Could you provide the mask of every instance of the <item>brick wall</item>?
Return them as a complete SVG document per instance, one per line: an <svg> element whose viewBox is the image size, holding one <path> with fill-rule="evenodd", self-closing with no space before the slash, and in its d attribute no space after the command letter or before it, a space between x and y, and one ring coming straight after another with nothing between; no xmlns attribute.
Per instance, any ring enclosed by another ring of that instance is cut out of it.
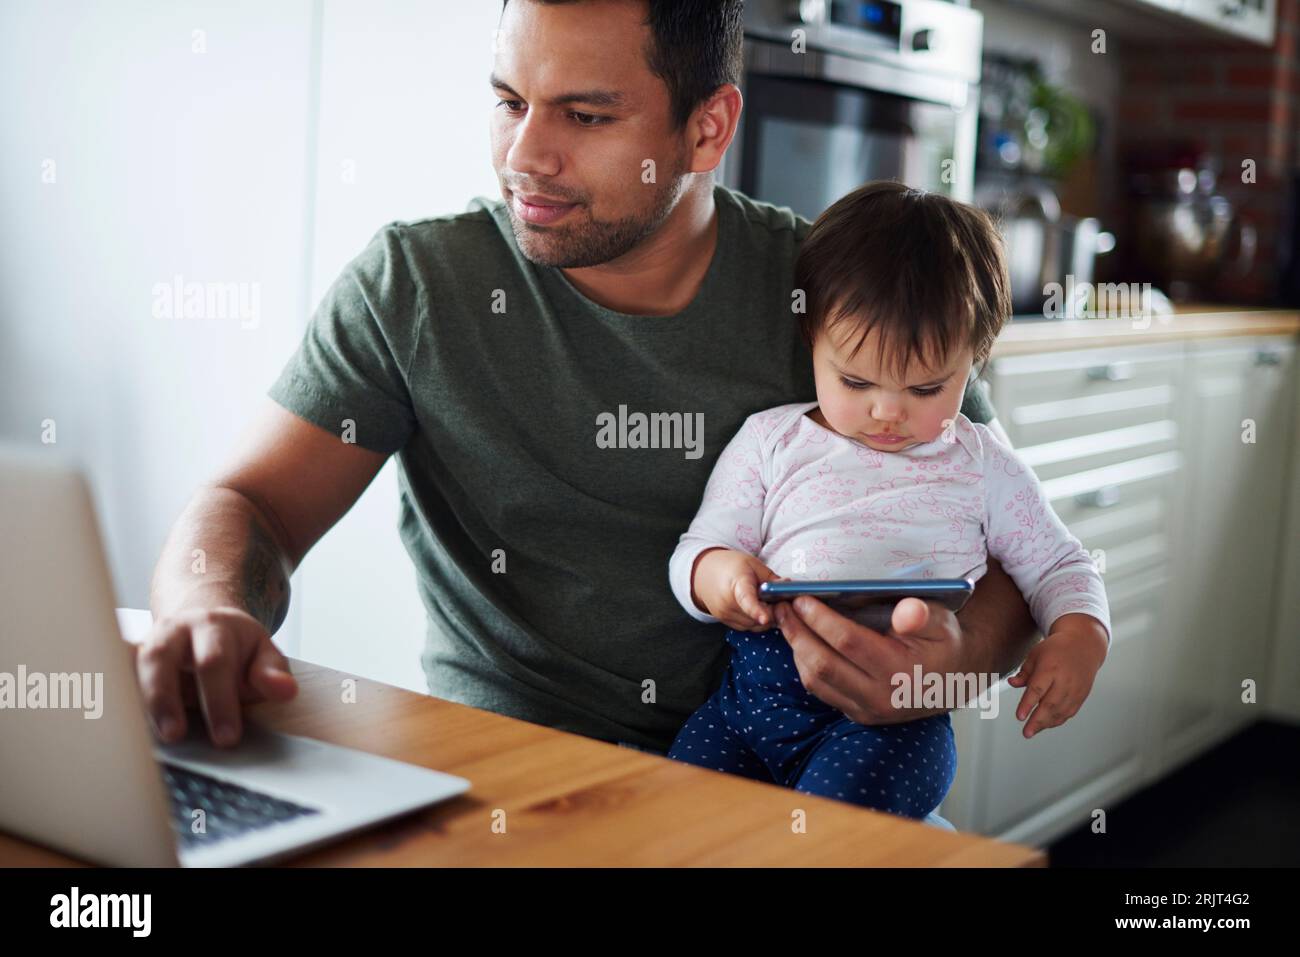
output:
<svg viewBox="0 0 1300 957"><path fill-rule="evenodd" d="M1120 53L1121 84L1118 137L1120 156L1181 144L1216 155L1223 163L1218 190L1258 227L1259 245L1254 268L1243 280L1221 279L1213 292L1222 301L1266 304L1278 300L1280 260L1286 255L1286 212L1291 201L1292 180L1300 155L1300 56L1296 55L1300 25L1300 0L1278 0L1278 24L1273 48L1227 40L1188 40L1152 45L1126 43ZM1122 206L1110 212L1124 239L1131 236L1132 227ZM1242 161L1255 160L1255 183L1242 183ZM1120 257L1120 264L1131 265L1129 257ZM1124 204L1123 187L1117 199Z"/></svg>

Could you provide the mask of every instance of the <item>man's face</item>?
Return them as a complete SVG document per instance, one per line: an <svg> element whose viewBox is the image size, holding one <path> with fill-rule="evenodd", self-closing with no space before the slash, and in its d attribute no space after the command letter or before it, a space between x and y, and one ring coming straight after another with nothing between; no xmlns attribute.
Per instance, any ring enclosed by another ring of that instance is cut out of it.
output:
<svg viewBox="0 0 1300 957"><path fill-rule="evenodd" d="M512 0L504 11L497 39L492 82L498 98L491 125L492 156L518 245L528 259L540 265L577 268L607 263L632 249L659 227L675 206L686 184L691 155L686 130L672 130L669 92L664 82L649 71L644 52L651 39L644 2L625 0L554 5ZM648 160L653 161L653 182L646 171Z"/></svg>
<svg viewBox="0 0 1300 957"><path fill-rule="evenodd" d="M853 359L848 357L860 333L847 331L851 323L843 322L824 329L816 338L812 354L818 401L823 418L837 432L877 450L894 452L935 440L943 432L945 421L954 419L959 412L973 359L969 344L949 355L945 363L927 364L913 357L902 380L895 380L880 367L877 358L877 332L873 328ZM899 438L896 442L877 437L885 433Z"/></svg>

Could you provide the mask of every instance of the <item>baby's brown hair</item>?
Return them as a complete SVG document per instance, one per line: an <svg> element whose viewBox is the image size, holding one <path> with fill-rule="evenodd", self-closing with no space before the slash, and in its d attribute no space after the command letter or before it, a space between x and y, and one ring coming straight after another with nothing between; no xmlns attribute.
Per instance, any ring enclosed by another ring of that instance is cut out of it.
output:
<svg viewBox="0 0 1300 957"><path fill-rule="evenodd" d="M871 329L879 330L880 360L901 379L910 359L946 361L951 350L971 345L975 364L985 363L1012 307L1003 241L990 215L977 207L894 181L873 181L853 190L826 209L813 225L802 246L795 265L795 288L804 292L804 309L799 320L804 341L811 347L819 334L844 321L860 334L852 351L855 356Z"/></svg>

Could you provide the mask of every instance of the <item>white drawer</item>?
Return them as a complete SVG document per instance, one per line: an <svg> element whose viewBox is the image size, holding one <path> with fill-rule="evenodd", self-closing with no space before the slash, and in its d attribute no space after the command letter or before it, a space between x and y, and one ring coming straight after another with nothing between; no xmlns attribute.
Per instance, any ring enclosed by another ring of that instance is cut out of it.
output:
<svg viewBox="0 0 1300 957"><path fill-rule="evenodd" d="M997 719L972 721L975 733L984 735L979 758L990 765L984 809L978 812L984 834L1001 834L1056 806L1058 814L1081 819L1112 791L1141 770L1143 741L1138 729L1144 728L1151 693L1150 678L1146 664L1152 638L1159 626L1160 589L1153 585L1112 604L1113 643L1090 695L1079 712L1065 724L1026 741L1014 712L1025 691L998 682L999 712Z"/></svg>
<svg viewBox="0 0 1300 957"><path fill-rule="evenodd" d="M1108 510L1156 499L1167 503L1184 461L1182 452L1171 450L1042 481L1044 493L1064 523L1072 527L1081 520L1093 519Z"/></svg>
<svg viewBox="0 0 1300 957"><path fill-rule="evenodd" d="M1044 481L1042 486L1055 512L1097 562L1107 588L1140 575L1166 574L1172 550L1170 532L1184 457L1176 449Z"/></svg>
<svg viewBox="0 0 1300 957"><path fill-rule="evenodd" d="M1168 567L1160 567L1144 573L1137 573L1124 577L1115 577L1106 581L1105 588L1113 626L1112 644L1133 639L1152 636L1156 623L1154 618L1168 611L1173 589L1172 578ZM1130 629L1122 630L1113 622L1117 617L1130 623ZM1151 623L1143 616L1147 612L1152 612L1153 616Z"/></svg>
<svg viewBox="0 0 1300 957"><path fill-rule="evenodd" d="M1042 353L998 358L990 364L992 373L1013 404L1075 398L1083 394L1100 394L1172 382L1180 376L1184 355L1182 344L1161 344L1150 346L1130 346Z"/></svg>
<svg viewBox="0 0 1300 957"><path fill-rule="evenodd" d="M1018 448L1103 433L1117 432L1156 422L1177 422L1184 354L1180 345L1162 346L1113 348L1004 358L993 361L991 379L992 400L1013 444ZM1132 441L1122 434L1117 440Z"/></svg>
<svg viewBox="0 0 1300 957"><path fill-rule="evenodd" d="M1016 451L1040 480L1044 481L1177 450L1180 444L1178 420L1171 418L1160 418L1081 435L1034 443L1013 440Z"/></svg>

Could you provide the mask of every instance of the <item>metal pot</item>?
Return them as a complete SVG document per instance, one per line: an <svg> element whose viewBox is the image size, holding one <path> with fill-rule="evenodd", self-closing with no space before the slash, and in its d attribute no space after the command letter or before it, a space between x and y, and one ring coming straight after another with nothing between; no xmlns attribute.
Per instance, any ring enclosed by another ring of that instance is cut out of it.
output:
<svg viewBox="0 0 1300 957"><path fill-rule="evenodd" d="M994 215L1005 240L1014 314L1043 315L1048 285L1056 283L1064 287L1071 276L1076 287L1093 281L1096 257L1111 251L1115 245L1114 235L1102 230L1098 219L1090 217L1081 218L1061 213L1059 201L1053 191L1041 184L1020 184L1012 188L989 187L977 191L976 202Z"/></svg>
<svg viewBox="0 0 1300 957"><path fill-rule="evenodd" d="M1135 231L1138 254L1143 264L1176 300L1202 296L1215 279L1225 275L1238 278L1247 274L1253 266L1257 247L1257 235L1254 225L1236 213L1230 200L1214 192L1216 176L1210 168L1184 168L1163 174L1157 194L1139 197L1135 211ZM1235 248L1235 254L1230 259L1229 252Z"/></svg>

